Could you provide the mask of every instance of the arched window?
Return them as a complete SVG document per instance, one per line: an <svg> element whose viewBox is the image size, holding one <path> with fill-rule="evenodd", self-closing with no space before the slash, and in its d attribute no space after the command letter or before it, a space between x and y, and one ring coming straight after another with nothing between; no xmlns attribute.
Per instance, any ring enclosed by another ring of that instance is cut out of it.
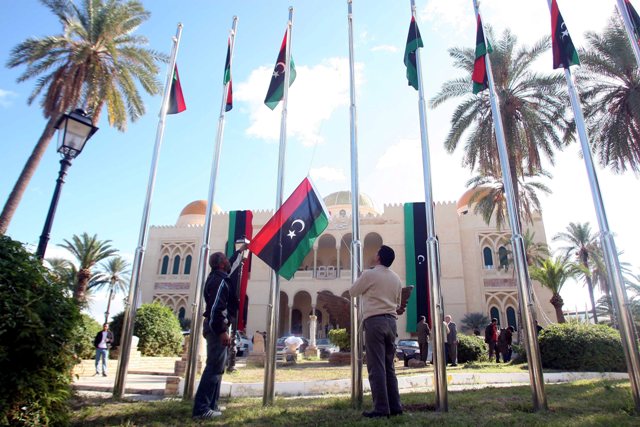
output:
<svg viewBox="0 0 640 427"><path fill-rule="evenodd" d="M492 269L494 266L493 258L493 254L491 248L487 247L486 246L483 250L483 254L484 268L487 269Z"/></svg>
<svg viewBox="0 0 640 427"><path fill-rule="evenodd" d="M178 255L177 254L174 258L172 273L174 275L175 275L179 274L180 264L180 256Z"/></svg>
<svg viewBox="0 0 640 427"><path fill-rule="evenodd" d="M508 307L506 311L507 319L508 326L512 326L517 330L518 325L517 324L517 319L515 309L512 307Z"/></svg>
<svg viewBox="0 0 640 427"><path fill-rule="evenodd" d="M182 306L179 310L178 314L178 318L180 319L184 319L186 314L186 309L183 307Z"/></svg>
<svg viewBox="0 0 640 427"><path fill-rule="evenodd" d="M166 254L162 259L161 270L160 274L164 275L168 273L169 258Z"/></svg>
<svg viewBox="0 0 640 427"><path fill-rule="evenodd" d="M185 275L189 275L190 273L191 265L192 261L192 257L191 255L187 255L185 259L184 272Z"/></svg>
<svg viewBox="0 0 640 427"><path fill-rule="evenodd" d="M500 268L504 268L506 270L508 267L508 262L507 249L503 246L501 246L498 250Z"/></svg>
<svg viewBox="0 0 640 427"><path fill-rule="evenodd" d="M498 308L494 306L495 307L491 307L490 312L491 319L496 318L497 320L498 325L500 325L500 317Z"/></svg>

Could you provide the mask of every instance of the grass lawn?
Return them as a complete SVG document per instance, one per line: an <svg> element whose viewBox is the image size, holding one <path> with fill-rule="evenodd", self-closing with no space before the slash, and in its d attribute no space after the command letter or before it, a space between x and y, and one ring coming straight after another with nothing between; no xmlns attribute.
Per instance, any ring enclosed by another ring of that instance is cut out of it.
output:
<svg viewBox="0 0 640 427"><path fill-rule="evenodd" d="M191 421L191 403L180 400L166 400L150 402L137 402L115 401L111 399L89 399L75 398L73 402L72 426L186 426L199 425L306 426L397 425L480 426L525 425L552 426L640 426L640 416L633 415L633 401L628 381L580 381L572 384L546 385L549 411L533 413L530 387L490 388L449 393L449 413L437 413L433 411L434 393L416 393L401 394L405 411L404 415L387 419L368 420L363 418L360 411L352 410L349 396L304 398L277 398L273 407L263 408L261 398L234 399L223 403L228 407L222 418L210 421ZM364 407L368 410L371 406L370 396L366 394Z"/></svg>
<svg viewBox="0 0 640 427"><path fill-rule="evenodd" d="M279 363L277 367L275 382L325 380L349 379L351 374L350 366L331 366L324 360L313 361L307 360L301 360L295 365L284 365ZM498 364L490 362L461 365L454 367L447 367L447 372L483 372L487 373L506 372L527 372L527 365ZM232 373L225 373L223 381L235 383L260 383L264 381L264 368L248 367L242 367ZM396 376L410 376L434 372L431 364L424 368L405 368L399 360L396 364ZM366 367L364 367L364 375L366 378Z"/></svg>

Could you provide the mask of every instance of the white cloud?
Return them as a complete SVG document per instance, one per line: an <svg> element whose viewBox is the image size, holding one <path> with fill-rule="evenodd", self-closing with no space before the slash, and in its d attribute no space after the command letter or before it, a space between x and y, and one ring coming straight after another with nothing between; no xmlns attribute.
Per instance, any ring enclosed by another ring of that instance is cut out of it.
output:
<svg viewBox="0 0 640 427"><path fill-rule="evenodd" d="M12 99L16 97L17 95L16 93L9 91L1 89L0 90L0 107L4 107L7 108L11 106L12 104Z"/></svg>
<svg viewBox="0 0 640 427"><path fill-rule="evenodd" d="M378 45L371 48L372 53L373 52L385 52L394 53L399 51L399 47L392 45L388 45L384 44L382 45Z"/></svg>
<svg viewBox="0 0 640 427"><path fill-rule="evenodd" d="M331 167L325 166L324 167L312 168L309 172L312 178L316 181L341 182L346 181L346 176L343 170Z"/></svg>
<svg viewBox="0 0 640 427"><path fill-rule="evenodd" d="M340 107L349 106L349 64L347 58L334 57L324 60L316 66L296 66L297 78L289 90L287 129L289 137L299 138L303 145L309 146L324 142L320 132L323 123ZM270 141L279 140L281 103L273 112L263 104L272 69L263 65L251 72L248 80L238 84L235 99L249 103L250 124L246 132L251 136ZM363 81L362 73L363 65L356 63L356 85Z"/></svg>

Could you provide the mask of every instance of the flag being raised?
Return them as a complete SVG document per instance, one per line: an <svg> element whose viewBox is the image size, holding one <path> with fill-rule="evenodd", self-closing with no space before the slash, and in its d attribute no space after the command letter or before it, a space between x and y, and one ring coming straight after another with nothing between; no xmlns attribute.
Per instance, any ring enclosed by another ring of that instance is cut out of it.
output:
<svg viewBox="0 0 640 427"><path fill-rule="evenodd" d="M304 259L311 249L316 238L324 231L328 224L328 213L325 205L308 176L301 183L273 216L258 233L250 244L249 249L281 276L288 280L292 278Z"/></svg>

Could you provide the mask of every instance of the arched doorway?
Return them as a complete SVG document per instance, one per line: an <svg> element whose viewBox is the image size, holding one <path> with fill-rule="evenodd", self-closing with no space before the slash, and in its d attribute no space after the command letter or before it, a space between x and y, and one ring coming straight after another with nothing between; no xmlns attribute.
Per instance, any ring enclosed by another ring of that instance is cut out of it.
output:
<svg viewBox="0 0 640 427"><path fill-rule="evenodd" d="M279 317L278 326L278 337L282 336L288 332L289 318L289 300L288 296L284 291L280 291Z"/></svg>
<svg viewBox="0 0 640 427"><path fill-rule="evenodd" d="M294 295L293 299L291 321L291 333L308 337L309 333L309 320L308 316L302 316L302 313L308 313L312 310L311 303L311 297L309 293L305 291L300 291Z"/></svg>

